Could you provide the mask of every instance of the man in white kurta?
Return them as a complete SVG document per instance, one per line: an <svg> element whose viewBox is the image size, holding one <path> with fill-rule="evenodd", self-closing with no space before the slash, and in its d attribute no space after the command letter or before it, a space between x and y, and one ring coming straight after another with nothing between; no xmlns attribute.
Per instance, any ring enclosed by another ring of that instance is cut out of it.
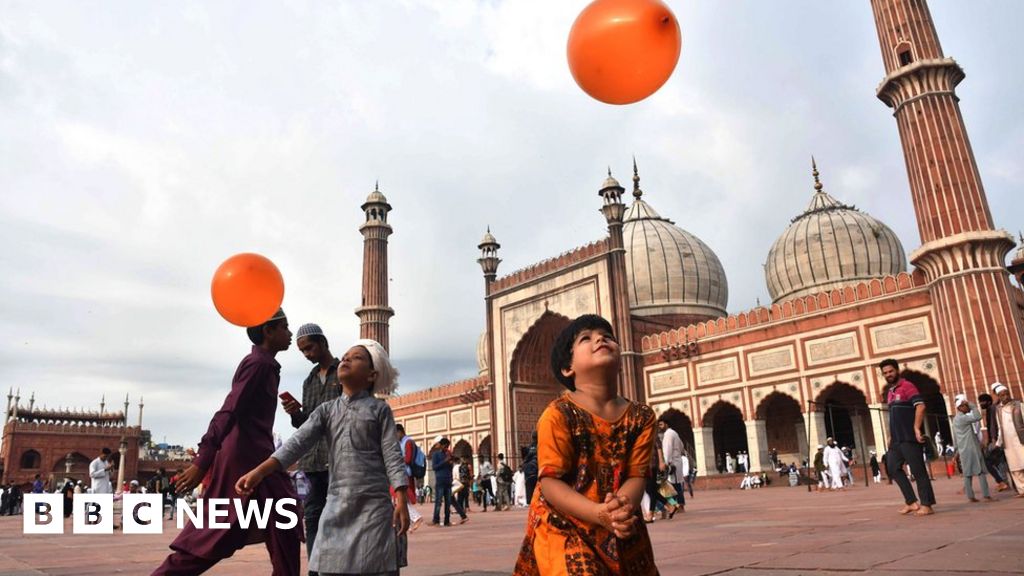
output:
<svg viewBox="0 0 1024 576"><path fill-rule="evenodd" d="M1019 497L1024 497L1024 416L1022 416L1022 401L1012 399L1006 386L1000 383L995 383L992 388L997 398L998 404L993 405L992 409L996 410L999 429L996 445L1003 449L1008 467Z"/></svg>
<svg viewBox="0 0 1024 576"><path fill-rule="evenodd" d="M735 472L736 468L736 461L730 453L726 453L725 459L726 463L726 469L727 473L731 474Z"/></svg>
<svg viewBox="0 0 1024 576"><path fill-rule="evenodd" d="M681 512L685 504L684 489L683 484L684 480L689 474L689 464L682 441L678 433L668 425L666 421L658 419L658 429L663 433L662 442L662 452L664 456L665 465L669 468L670 472L667 476L668 482L672 484L677 492L677 498Z"/></svg>
<svg viewBox="0 0 1024 576"><path fill-rule="evenodd" d="M840 489L844 489L843 479L845 463L847 460L840 448L836 446L834 440L829 437L828 445L824 450L823 456L824 464L828 468L829 488L833 490Z"/></svg>
<svg viewBox="0 0 1024 576"><path fill-rule="evenodd" d="M91 492L94 494L107 494L114 493L110 479L110 471L112 467L111 458L111 450L108 448L103 448L100 456L95 459L90 463L89 472L91 483Z"/></svg>

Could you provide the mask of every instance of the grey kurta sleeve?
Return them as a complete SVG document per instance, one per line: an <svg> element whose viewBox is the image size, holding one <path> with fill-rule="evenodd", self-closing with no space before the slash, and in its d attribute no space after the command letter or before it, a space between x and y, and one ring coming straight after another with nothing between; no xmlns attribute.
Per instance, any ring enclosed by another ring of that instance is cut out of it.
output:
<svg viewBox="0 0 1024 576"><path fill-rule="evenodd" d="M970 409L970 413L966 417L967 422L972 423L978 422L982 420L982 416L977 406L969 404Z"/></svg>
<svg viewBox="0 0 1024 576"><path fill-rule="evenodd" d="M404 458L399 443L393 413L389 405L384 404L380 412L381 424L381 449L390 485L396 490L407 486L408 482L405 470Z"/></svg>
<svg viewBox="0 0 1024 576"><path fill-rule="evenodd" d="M270 457L279 461L282 469L286 470L300 458L315 446L318 440L322 438L326 431L327 408L334 404L329 402L319 405L293 435L288 438Z"/></svg>

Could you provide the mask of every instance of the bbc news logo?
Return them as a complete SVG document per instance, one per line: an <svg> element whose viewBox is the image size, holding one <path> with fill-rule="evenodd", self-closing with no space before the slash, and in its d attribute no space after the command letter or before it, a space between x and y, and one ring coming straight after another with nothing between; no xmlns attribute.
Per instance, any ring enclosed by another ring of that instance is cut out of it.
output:
<svg viewBox="0 0 1024 576"><path fill-rule="evenodd" d="M291 498L263 501L220 498L198 499L194 510L183 500L176 500L177 528L182 529L186 518L198 528L227 529L233 525L226 521L233 508L240 528L247 529L252 525L259 529L266 530L274 512L280 518L273 524L280 529L292 529L298 524L298 502ZM114 503L112 494L74 494L72 509L72 534L112 534L114 530ZM163 530L164 497L159 494L123 494L121 527L125 534L161 534ZM23 510L23 534L64 534L63 507L63 494L25 494Z"/></svg>

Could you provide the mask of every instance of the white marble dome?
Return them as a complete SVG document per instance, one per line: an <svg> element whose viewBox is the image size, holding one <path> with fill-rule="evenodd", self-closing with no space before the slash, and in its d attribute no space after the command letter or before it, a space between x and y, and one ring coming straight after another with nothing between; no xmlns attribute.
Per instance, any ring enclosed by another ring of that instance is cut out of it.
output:
<svg viewBox="0 0 1024 576"><path fill-rule="evenodd" d="M829 290L866 280L897 274L906 270L906 257L902 245L894 232L882 222L869 215L838 201L824 191L815 165L813 173L815 180L815 193L806 210L795 218L771 248L764 266L767 285L772 301L776 302Z"/></svg>
<svg viewBox="0 0 1024 576"><path fill-rule="evenodd" d="M675 225L672 221L659 215L642 197L638 176L634 175L634 201L625 214L623 229L629 298L632 314L640 316L683 315L693 317L725 317L728 300L728 284L724 270L716 254L699 238Z"/></svg>
<svg viewBox="0 0 1024 576"><path fill-rule="evenodd" d="M487 332L483 331L478 340L477 353L478 371L478 375L486 375L489 371L488 365Z"/></svg>

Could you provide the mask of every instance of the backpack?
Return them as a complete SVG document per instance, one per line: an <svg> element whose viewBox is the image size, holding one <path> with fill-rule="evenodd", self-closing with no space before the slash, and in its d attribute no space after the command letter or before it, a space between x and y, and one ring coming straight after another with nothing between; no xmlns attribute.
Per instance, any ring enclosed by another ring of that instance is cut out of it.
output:
<svg viewBox="0 0 1024 576"><path fill-rule="evenodd" d="M504 464L500 464L500 469L498 475L500 480L504 483L513 483L513 476L511 468Z"/></svg>
<svg viewBox="0 0 1024 576"><path fill-rule="evenodd" d="M413 442L413 456L410 465L411 476L416 479L423 479L426 474L426 460L425 455L418 445L410 439L409 442Z"/></svg>

